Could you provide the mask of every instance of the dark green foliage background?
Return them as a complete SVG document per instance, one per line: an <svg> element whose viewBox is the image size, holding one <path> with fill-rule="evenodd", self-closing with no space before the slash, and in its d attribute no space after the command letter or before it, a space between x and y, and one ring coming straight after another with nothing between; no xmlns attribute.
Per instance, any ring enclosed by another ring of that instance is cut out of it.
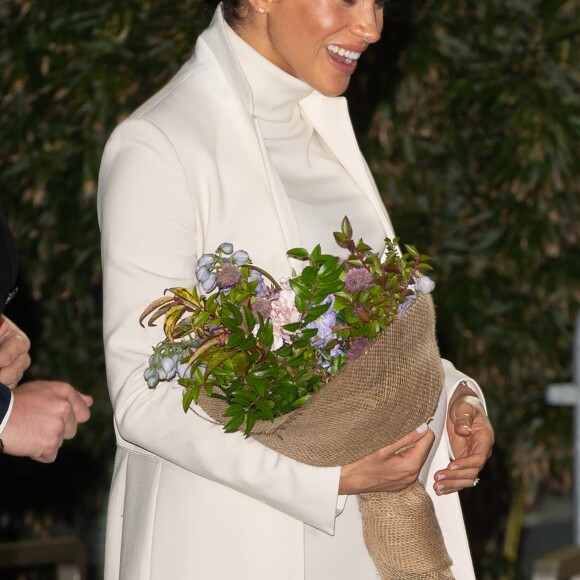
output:
<svg viewBox="0 0 580 580"><path fill-rule="evenodd" d="M570 411L545 407L542 394L547 383L570 381L573 322L580 304L578 253L580 242L580 95L579 42L580 2L576 0L392 0L387 7L384 40L364 56L348 94L359 137L402 240L435 257L441 347L445 355L479 380L486 390L490 412L498 432L497 454L486 476L494 485L488 496L464 495L467 516L479 518L521 493L530 506L543 489L564 490L570 482ZM29 377L59 377L96 396L94 417L72 443L94 456L109 472L113 441L102 354L100 318L100 272L95 197L99 160L106 139L115 124L159 88L190 54L196 36L210 18L198 0L145 2L136 0L68 2L0 0L0 127L0 201L14 228L22 258L22 292L11 312L34 338L34 362ZM486 533L474 538L478 560L492 577L513 569L513 537L505 539L505 516L486 523Z"/></svg>
<svg viewBox="0 0 580 580"><path fill-rule="evenodd" d="M400 235L435 257L436 297L442 351L459 367L478 379L486 390L488 405L498 435L497 456L483 477L495 480L495 489L489 488L489 498L467 493L466 510L479 510L475 531L480 531L509 485L513 502L522 499L529 508L544 490L563 491L570 482L570 410L546 407L542 399L548 383L571 381L572 327L580 305L580 276L578 272L578 250L580 246L580 75L579 62L580 2L552 0L488 0L476 2L459 1L397 2L391 17L410 31L398 59L399 80L378 106L366 144L371 154L371 165ZM499 535L478 539L490 556L483 559L491 577L499 577L502 558L514 559L518 533L505 538ZM516 509L509 513L510 525L518 524ZM499 531L508 522L498 517ZM499 475L504 468L509 482Z"/></svg>

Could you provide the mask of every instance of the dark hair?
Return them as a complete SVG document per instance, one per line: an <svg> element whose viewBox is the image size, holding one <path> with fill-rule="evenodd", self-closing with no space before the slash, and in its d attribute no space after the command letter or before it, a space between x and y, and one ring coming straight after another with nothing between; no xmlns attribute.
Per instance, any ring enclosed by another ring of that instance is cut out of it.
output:
<svg viewBox="0 0 580 580"><path fill-rule="evenodd" d="M229 26L233 28L237 25L242 23L245 17L246 13L245 0L222 0L222 9L225 21L227 22ZM218 6L221 0L207 0L208 4L214 8Z"/></svg>

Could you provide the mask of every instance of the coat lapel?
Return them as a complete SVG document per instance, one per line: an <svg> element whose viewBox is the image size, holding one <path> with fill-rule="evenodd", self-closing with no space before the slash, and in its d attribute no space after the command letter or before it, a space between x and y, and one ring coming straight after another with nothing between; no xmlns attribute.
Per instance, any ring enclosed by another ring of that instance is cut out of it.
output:
<svg viewBox="0 0 580 580"><path fill-rule="evenodd" d="M387 236L394 237L394 230L371 175L360 151L350 118L346 99L342 97L329 98L315 92L301 102L304 111L311 119L316 130L343 166L361 188L379 217Z"/></svg>
<svg viewBox="0 0 580 580"><path fill-rule="evenodd" d="M350 119L346 99L342 97L329 98L315 91L310 95L301 101L300 105L305 113L311 120L315 129L340 162L361 188L379 217L387 237L395 237L391 223L372 178L360 151ZM219 99L226 102L229 106L240 107L253 117L253 104L251 90L241 70L229 41L225 28L226 24L219 8L211 25L201 36L196 47L198 68L207 59L211 74L200 75L205 83L209 78L213 87L213 92L220 94ZM286 244L286 250L301 245L298 225L287 194L271 165L258 123L253 122L263 159L256 161L261 164L267 175L272 197Z"/></svg>

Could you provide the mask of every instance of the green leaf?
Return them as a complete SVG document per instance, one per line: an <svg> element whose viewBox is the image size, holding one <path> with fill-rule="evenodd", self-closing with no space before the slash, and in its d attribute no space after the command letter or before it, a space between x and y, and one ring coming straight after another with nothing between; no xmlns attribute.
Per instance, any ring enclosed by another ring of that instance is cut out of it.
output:
<svg viewBox="0 0 580 580"><path fill-rule="evenodd" d="M344 217L341 223L341 230L345 237L349 239L351 239L353 234L353 232L351 224L347 216L344 216Z"/></svg>
<svg viewBox="0 0 580 580"><path fill-rule="evenodd" d="M238 305L231 304L230 302L223 300L222 302L222 306L228 313L231 317L240 327L243 323L243 318L242 314Z"/></svg>
<svg viewBox="0 0 580 580"><path fill-rule="evenodd" d="M245 419L245 414L241 413L232 417L232 419L225 424L224 429L227 432L231 432L238 431L243 424Z"/></svg>
<svg viewBox="0 0 580 580"><path fill-rule="evenodd" d="M256 420L256 415L253 411L249 410L246 416L246 424L244 429L244 433L247 437L250 434L255 424Z"/></svg>
<svg viewBox="0 0 580 580"><path fill-rule="evenodd" d="M302 313L305 312L308 307L308 299L304 298L300 296L296 296L295 299L295 305L298 311Z"/></svg>
<svg viewBox="0 0 580 580"><path fill-rule="evenodd" d="M339 247L346 248L347 246L347 240L344 234L338 232L334 232L333 234L335 241Z"/></svg>
<svg viewBox="0 0 580 580"><path fill-rule="evenodd" d="M245 410L242 404L236 403L231 403L228 407L223 414L224 417L236 417L240 416L244 417L245 413ZM243 418L242 420L243 423Z"/></svg>
<svg viewBox="0 0 580 580"><path fill-rule="evenodd" d="M327 281L337 278L341 273L345 269L343 265L339 263L338 259L334 258L333 259L325 260L321 266L319 272L319 277L324 280Z"/></svg>
<svg viewBox="0 0 580 580"><path fill-rule="evenodd" d="M315 263L319 260L322 254L320 244L317 244L314 248L310 255L311 260Z"/></svg>
<svg viewBox="0 0 580 580"><path fill-rule="evenodd" d="M292 404L292 409L296 409L299 408L305 404L311 397L311 395L305 395L295 400Z"/></svg>
<svg viewBox="0 0 580 580"><path fill-rule="evenodd" d="M296 297L306 300L308 300L311 294L311 289L304 285L304 283L299 279L290 279L290 285L292 289L296 295Z"/></svg>
<svg viewBox="0 0 580 580"><path fill-rule="evenodd" d="M273 421L275 417L273 410L270 404L266 401L262 400L258 400L256 403L256 408L260 410L265 417L270 420Z"/></svg>
<svg viewBox="0 0 580 580"><path fill-rule="evenodd" d="M244 304L243 307L244 316L247 327L248 332L252 332L256 324L256 319L252 311L249 307Z"/></svg>
<svg viewBox="0 0 580 580"><path fill-rule="evenodd" d="M195 385L188 389L187 389L183 397L183 407L184 411L188 410L193 402L197 402L199 398L200 391L201 385Z"/></svg>
<svg viewBox="0 0 580 580"><path fill-rule="evenodd" d="M273 327L271 319L269 319L260 324L257 334L257 338L260 342L262 344L268 348L271 348L273 341Z"/></svg>
<svg viewBox="0 0 580 580"><path fill-rule="evenodd" d="M372 247L371 247L365 243L361 240L356 245L358 251L362 253L366 253L367 252L372 251Z"/></svg>
<svg viewBox="0 0 580 580"><path fill-rule="evenodd" d="M202 326L210 317L211 315L209 312L205 311L200 311L191 322L191 326L194 328Z"/></svg>
<svg viewBox="0 0 580 580"><path fill-rule="evenodd" d="M301 261L308 260L309 258L309 253L306 249L302 248L294 248L289 250L288 249L287 255L288 257L296 259Z"/></svg>
<svg viewBox="0 0 580 580"><path fill-rule="evenodd" d="M344 289L344 281L337 279L330 282L324 282L318 284L315 292L312 298L314 302L316 297L316 299L320 298L324 299L331 294L335 294L339 292Z"/></svg>
<svg viewBox="0 0 580 580"><path fill-rule="evenodd" d="M302 354L298 356L297 356L292 359L289 359L286 364L290 367L298 367L304 364L305 360L304 355Z"/></svg>
<svg viewBox="0 0 580 580"><path fill-rule="evenodd" d="M256 346L256 341L255 337L251 334L248 334L247 336L246 334L245 340L238 347L242 350L248 350Z"/></svg>
<svg viewBox="0 0 580 580"><path fill-rule="evenodd" d="M241 323L238 323L234 318L227 316L222 316L218 322L222 325L228 330L233 333L240 329Z"/></svg>
<svg viewBox="0 0 580 580"><path fill-rule="evenodd" d="M226 344L227 349L232 349L237 347L241 345L244 340L245 340L246 336L243 330L239 329L235 329L232 333Z"/></svg>
<svg viewBox="0 0 580 580"><path fill-rule="evenodd" d="M304 323L309 323L314 321L327 311L331 306L330 302L325 304L322 304L318 306L312 307L309 309L304 318Z"/></svg>
<svg viewBox="0 0 580 580"><path fill-rule="evenodd" d="M349 264L356 267L362 267L363 265L362 261L359 259L354 258L346 261Z"/></svg>
<svg viewBox="0 0 580 580"><path fill-rule="evenodd" d="M306 266L303 270L300 276L301 283L308 287L313 285L317 277L318 273L318 269L312 266Z"/></svg>

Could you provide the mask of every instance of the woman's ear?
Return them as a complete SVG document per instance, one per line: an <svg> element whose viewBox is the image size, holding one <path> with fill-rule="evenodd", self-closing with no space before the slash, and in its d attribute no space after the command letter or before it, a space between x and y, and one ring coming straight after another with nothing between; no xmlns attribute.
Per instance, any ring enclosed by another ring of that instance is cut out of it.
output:
<svg viewBox="0 0 580 580"><path fill-rule="evenodd" d="M256 12L261 15L269 13L272 2L272 0L248 0L249 6Z"/></svg>

